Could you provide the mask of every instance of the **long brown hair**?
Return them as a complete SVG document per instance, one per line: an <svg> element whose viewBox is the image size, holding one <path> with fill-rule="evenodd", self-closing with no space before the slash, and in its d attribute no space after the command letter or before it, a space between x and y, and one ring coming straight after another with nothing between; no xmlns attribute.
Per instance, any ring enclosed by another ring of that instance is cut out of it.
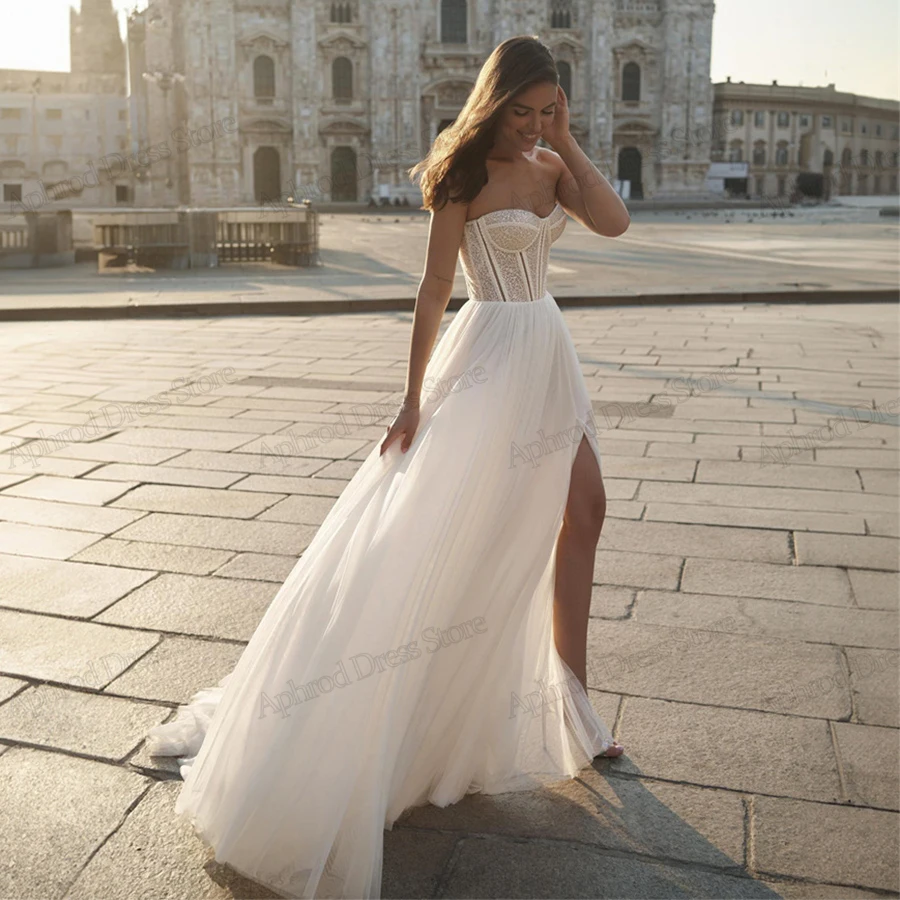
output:
<svg viewBox="0 0 900 900"><path fill-rule="evenodd" d="M424 209L439 210L450 200L469 203L475 198L488 179L486 157L494 142L495 125L505 104L533 84L559 81L558 71L550 51L536 36L517 36L508 39L497 46L483 65L474 87L457 119L438 135L425 158L408 171L412 181L419 175Z"/></svg>

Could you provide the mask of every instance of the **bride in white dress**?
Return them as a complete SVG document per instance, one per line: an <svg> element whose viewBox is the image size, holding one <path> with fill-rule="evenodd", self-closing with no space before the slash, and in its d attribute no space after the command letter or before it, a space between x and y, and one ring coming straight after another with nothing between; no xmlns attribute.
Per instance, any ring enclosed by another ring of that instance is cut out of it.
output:
<svg viewBox="0 0 900 900"><path fill-rule="evenodd" d="M593 565L605 508L598 441L590 400L570 334L546 283L549 250L571 216L597 235L616 237L629 226L624 203L569 135L567 103L551 55L539 40L520 36L504 42L490 55L458 120L438 136L428 156L412 170L432 214L425 269L417 294L404 403L384 437L360 466L272 601L234 669L149 733L151 753L178 757L184 782L175 806L220 861L285 897L379 898L381 890L383 833L411 805L450 805L470 792L495 793L532 788L575 775L594 758L623 752L588 700L585 654ZM469 297L431 353L451 292L457 259L461 259ZM542 137L554 151L535 146Z"/></svg>

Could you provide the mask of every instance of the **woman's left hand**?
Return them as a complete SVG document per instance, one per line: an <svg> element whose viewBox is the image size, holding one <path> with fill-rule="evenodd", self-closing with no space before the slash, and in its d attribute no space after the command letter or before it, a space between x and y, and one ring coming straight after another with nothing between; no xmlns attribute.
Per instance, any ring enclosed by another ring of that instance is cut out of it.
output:
<svg viewBox="0 0 900 900"><path fill-rule="evenodd" d="M544 128L542 136L556 152L571 138L569 130L569 109L567 99L562 87L558 85L555 111L552 122Z"/></svg>

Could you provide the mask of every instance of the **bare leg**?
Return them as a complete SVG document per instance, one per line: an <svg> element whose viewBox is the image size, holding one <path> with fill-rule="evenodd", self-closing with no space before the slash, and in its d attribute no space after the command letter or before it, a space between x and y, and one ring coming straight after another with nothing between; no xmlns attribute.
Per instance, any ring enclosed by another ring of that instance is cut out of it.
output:
<svg viewBox="0 0 900 900"><path fill-rule="evenodd" d="M601 473L590 445L583 434L573 464L569 491L563 522L557 544L557 559L553 614L553 632L558 653L586 689L586 646L595 554L606 512L606 496ZM617 741L601 755L611 757L620 756L625 750Z"/></svg>
<svg viewBox="0 0 900 900"><path fill-rule="evenodd" d="M586 645L595 553L606 512L606 497L602 477L593 451L583 435L573 465L568 498L557 546L557 559L553 616L553 628L557 650L586 690Z"/></svg>

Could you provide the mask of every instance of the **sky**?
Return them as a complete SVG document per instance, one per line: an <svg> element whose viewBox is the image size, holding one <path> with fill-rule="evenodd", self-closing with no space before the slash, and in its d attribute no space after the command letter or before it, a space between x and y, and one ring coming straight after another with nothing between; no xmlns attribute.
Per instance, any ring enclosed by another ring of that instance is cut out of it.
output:
<svg viewBox="0 0 900 900"><path fill-rule="evenodd" d="M711 80L717 82L726 80L770 84L774 78L782 85L825 86L833 81L838 90L882 98L900 100L900 27L897 0L717 0L713 26ZM68 6L81 7L79 0L0 0L0 67L67 71L69 67ZM126 10L146 6L147 0L112 0L120 13L121 30L124 34Z"/></svg>

